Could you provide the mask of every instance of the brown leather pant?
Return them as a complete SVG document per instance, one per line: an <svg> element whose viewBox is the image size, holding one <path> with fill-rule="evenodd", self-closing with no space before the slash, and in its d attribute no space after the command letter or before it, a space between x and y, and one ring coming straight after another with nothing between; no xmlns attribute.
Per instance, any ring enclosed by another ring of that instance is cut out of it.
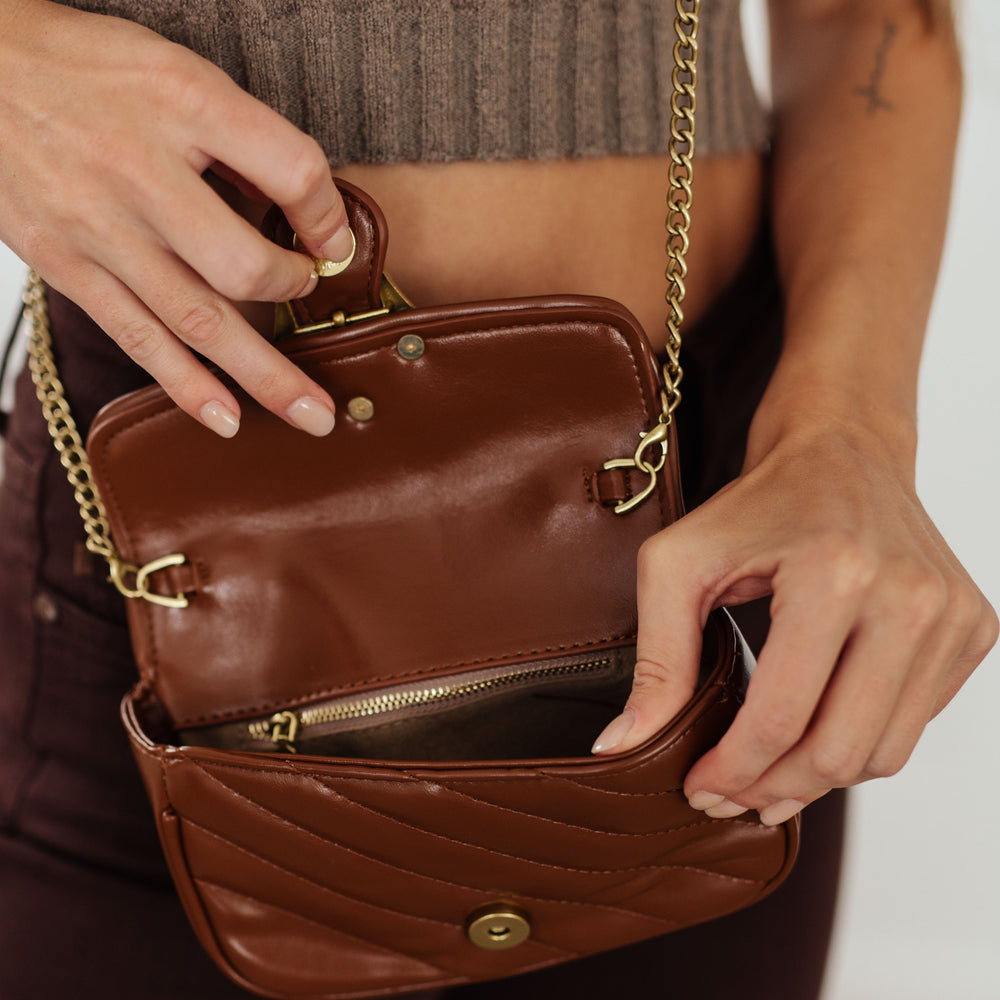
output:
<svg viewBox="0 0 1000 1000"><path fill-rule="evenodd" d="M0 993L5 1000L136 1000L222 1000L248 996L225 979L201 952L173 893L159 850L148 807L118 719L118 701L135 676L121 602L81 544L82 526L26 376L21 377L8 433L0 501ZM696 996L815 1000L820 988L836 894L843 829L843 796L834 793L806 811L801 859L787 884L754 908L683 932L524 977L423 995L484 1000L500 998ZM689 340L680 423L688 502L699 502L739 472L747 424L768 377L780 342L780 303L766 242ZM53 294L51 312L61 368L73 410L84 432L102 403L149 380L73 304ZM766 608L748 608L740 619L752 642L760 642L766 627Z"/></svg>

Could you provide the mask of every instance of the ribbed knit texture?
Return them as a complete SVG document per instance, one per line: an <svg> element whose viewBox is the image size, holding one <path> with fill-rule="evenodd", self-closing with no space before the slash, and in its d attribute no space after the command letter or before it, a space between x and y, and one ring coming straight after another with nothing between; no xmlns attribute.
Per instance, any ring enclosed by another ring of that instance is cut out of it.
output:
<svg viewBox="0 0 1000 1000"><path fill-rule="evenodd" d="M659 153L667 151L675 6L665 0L231 0L65 0L68 5L136 20L220 65L237 83L319 140L332 164L573 157ZM738 0L703 0L700 39L697 154L719 154L764 146L768 121L751 84L743 49Z"/></svg>

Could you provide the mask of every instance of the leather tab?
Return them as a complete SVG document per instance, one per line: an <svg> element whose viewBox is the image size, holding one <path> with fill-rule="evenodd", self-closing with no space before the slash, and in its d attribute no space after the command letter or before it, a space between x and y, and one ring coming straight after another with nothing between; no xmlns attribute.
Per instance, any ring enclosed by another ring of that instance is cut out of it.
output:
<svg viewBox="0 0 1000 1000"><path fill-rule="evenodd" d="M320 278L316 290L307 297L293 301L291 305L298 324L304 326L326 321L339 311L351 315L381 308L380 289L388 238L388 227L383 213L369 196L346 181L334 179L344 200L349 222L357 243L354 260L341 274L328 278ZM291 250L294 236L291 226L278 206L273 206L262 223L262 234L284 248Z"/></svg>
<svg viewBox="0 0 1000 1000"><path fill-rule="evenodd" d="M198 567L188 562L185 562L177 566L172 566L165 569L163 574L167 582L166 590L169 595L179 594L190 595L196 593L199 587L199 576Z"/></svg>
<svg viewBox="0 0 1000 1000"><path fill-rule="evenodd" d="M590 490L594 501L603 507L613 507L620 503L631 499L633 495L628 469L614 468L609 470L601 469L594 473L589 480Z"/></svg>

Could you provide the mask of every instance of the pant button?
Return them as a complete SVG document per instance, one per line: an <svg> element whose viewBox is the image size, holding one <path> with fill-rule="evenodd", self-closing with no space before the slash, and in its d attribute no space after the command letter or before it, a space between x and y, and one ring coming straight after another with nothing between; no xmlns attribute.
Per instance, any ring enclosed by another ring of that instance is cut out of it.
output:
<svg viewBox="0 0 1000 1000"><path fill-rule="evenodd" d="M38 620L45 624L53 624L59 620L59 609L54 599L47 593L43 591L36 594L32 605L34 614Z"/></svg>

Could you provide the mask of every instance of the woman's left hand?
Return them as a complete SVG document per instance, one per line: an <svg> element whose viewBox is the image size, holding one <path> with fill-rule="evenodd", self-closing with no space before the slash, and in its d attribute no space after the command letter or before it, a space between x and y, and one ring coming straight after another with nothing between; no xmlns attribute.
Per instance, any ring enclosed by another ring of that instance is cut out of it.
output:
<svg viewBox="0 0 1000 1000"><path fill-rule="evenodd" d="M654 734L684 705L695 689L702 630L710 609L772 594L772 624L743 704L725 737L691 769L684 786L691 805L718 819L757 809L764 824L779 824L831 789L894 773L904 765L928 721L948 703L997 640L997 616L940 536L917 499L907 469L880 434L827 413L798 423L755 456L753 442L743 474L703 505L650 539L640 551L638 659L633 690L623 713L598 737L595 753L628 750Z"/></svg>

